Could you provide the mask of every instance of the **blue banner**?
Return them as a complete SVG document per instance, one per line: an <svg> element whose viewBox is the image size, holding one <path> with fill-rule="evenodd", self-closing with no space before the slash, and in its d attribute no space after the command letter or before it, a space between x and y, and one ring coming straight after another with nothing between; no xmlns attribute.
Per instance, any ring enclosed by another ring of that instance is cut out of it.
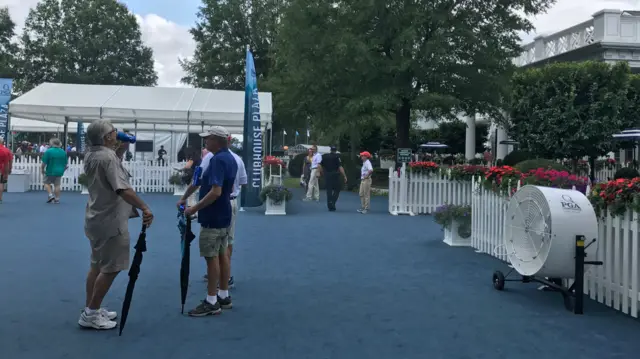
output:
<svg viewBox="0 0 640 359"><path fill-rule="evenodd" d="M4 139L6 146L9 146L8 140L9 140L10 127L9 120L9 103L11 99L12 89L12 79L0 78L0 137Z"/></svg>
<svg viewBox="0 0 640 359"><path fill-rule="evenodd" d="M85 141L85 131L84 127L83 122L77 122L76 145L75 143L76 150L77 152L84 153L86 148Z"/></svg>
<svg viewBox="0 0 640 359"><path fill-rule="evenodd" d="M253 56L247 47L246 60L245 100L244 117L243 146L243 160L248 173L248 184L243 186L241 198L241 207L257 207L262 205L260 198L260 194L262 187L261 179L262 163L262 130L260 116L260 109L256 74Z"/></svg>

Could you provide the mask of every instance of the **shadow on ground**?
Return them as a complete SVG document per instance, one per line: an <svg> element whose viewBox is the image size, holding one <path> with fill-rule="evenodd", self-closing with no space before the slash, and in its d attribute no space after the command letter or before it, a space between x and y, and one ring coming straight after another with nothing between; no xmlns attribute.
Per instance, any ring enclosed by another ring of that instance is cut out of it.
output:
<svg viewBox="0 0 640 359"><path fill-rule="evenodd" d="M239 215L233 271L238 286L232 293L235 308L217 317L191 318L180 315L179 276L179 237L175 224L174 196L145 194L156 215L156 223L148 230L148 245L125 333L119 338L116 331L102 332L80 330L76 322L84 300L84 281L90 248L83 234L83 216L86 197L79 194L65 194L60 205L45 205L43 193L7 194L0 208L0 344L3 359L110 358L130 359L143 357L181 359L210 357L243 358L328 358L531 359L573 357L588 359L634 358L640 351L640 322L590 301L583 317L565 312L559 294L537 291L534 285L510 284L504 293L493 290L490 278L493 271L504 266L498 261L467 248L451 248L441 243L442 232L430 217L395 217L387 214L385 197L375 197L371 214L358 215L358 195L343 192L336 213L327 212L325 203L300 202L302 192L296 192L296 199L288 204L288 215L265 217L262 209L250 209ZM204 266L194 245L188 307L192 307L205 296ZM128 276L119 276L105 304L119 311ZM138 234L140 223L131 221L132 237Z"/></svg>

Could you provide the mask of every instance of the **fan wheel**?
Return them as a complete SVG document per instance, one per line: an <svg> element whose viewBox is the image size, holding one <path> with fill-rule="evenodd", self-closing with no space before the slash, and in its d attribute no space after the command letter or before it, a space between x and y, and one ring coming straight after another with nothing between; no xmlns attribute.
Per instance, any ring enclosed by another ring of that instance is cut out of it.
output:
<svg viewBox="0 0 640 359"><path fill-rule="evenodd" d="M504 289L505 285L505 278L504 274L500 271L495 271L493 274L492 279L493 285L495 289L501 291Z"/></svg>

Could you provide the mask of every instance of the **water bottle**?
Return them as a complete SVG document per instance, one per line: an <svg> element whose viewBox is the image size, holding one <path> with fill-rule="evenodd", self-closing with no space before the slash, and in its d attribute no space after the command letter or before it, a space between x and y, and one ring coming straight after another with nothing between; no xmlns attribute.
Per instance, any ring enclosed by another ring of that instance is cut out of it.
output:
<svg viewBox="0 0 640 359"><path fill-rule="evenodd" d="M120 131L118 131L117 134L117 140L127 143L134 144L136 143L136 136Z"/></svg>

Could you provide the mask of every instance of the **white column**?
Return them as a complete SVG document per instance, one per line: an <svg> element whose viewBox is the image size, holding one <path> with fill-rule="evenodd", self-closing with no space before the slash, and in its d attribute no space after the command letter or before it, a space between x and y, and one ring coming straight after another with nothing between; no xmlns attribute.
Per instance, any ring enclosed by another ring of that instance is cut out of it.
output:
<svg viewBox="0 0 640 359"><path fill-rule="evenodd" d="M466 131L465 152L465 156L466 160L471 160L475 157L476 137L476 120L475 115L466 117L466 124L467 126Z"/></svg>
<svg viewBox="0 0 640 359"><path fill-rule="evenodd" d="M496 155L496 159L504 159L508 152L508 145L500 144L501 141L503 141L507 140L507 134L506 132L503 128L499 127L497 129L497 138L496 145L497 143Z"/></svg>

